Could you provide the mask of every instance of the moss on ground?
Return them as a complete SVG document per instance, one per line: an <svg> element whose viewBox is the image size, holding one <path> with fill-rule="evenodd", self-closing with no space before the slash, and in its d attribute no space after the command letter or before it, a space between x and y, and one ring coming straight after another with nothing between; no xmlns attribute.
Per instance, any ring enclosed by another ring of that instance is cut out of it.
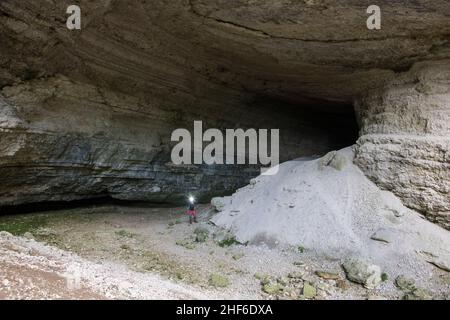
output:
<svg viewBox="0 0 450 320"><path fill-rule="evenodd" d="M221 247L228 247L234 245L238 245L240 244L236 239L234 236L229 236L222 240L217 242L217 244Z"/></svg>
<svg viewBox="0 0 450 320"><path fill-rule="evenodd" d="M22 236L30 232L37 240L62 249L67 249L62 237L52 230L57 227L77 223L89 223L96 219L96 215L95 208L83 208L85 209L69 210L62 210L51 212L22 214L2 216L0 214L0 231L5 231L17 236Z"/></svg>
<svg viewBox="0 0 450 320"><path fill-rule="evenodd" d="M35 213L0 216L0 231L6 231L14 235L21 236L28 232L32 233L39 229L53 226L65 223L68 224L75 222L80 223L85 223L94 221L98 217L100 216L101 212L96 212L95 208L83 208L85 209L69 210L61 210L52 212L40 213Z"/></svg>
<svg viewBox="0 0 450 320"><path fill-rule="evenodd" d="M218 274L215 273L210 275L209 282L210 286L218 288L225 287L226 287L229 285L229 281L227 277L219 274Z"/></svg>
<svg viewBox="0 0 450 320"><path fill-rule="evenodd" d="M0 231L5 231L17 236L20 236L28 232L32 233L38 229L44 227L48 225L50 219L48 215L41 214L43 215L24 215L8 216L4 216L0 217Z"/></svg>
<svg viewBox="0 0 450 320"><path fill-rule="evenodd" d="M297 251L300 253L304 253L306 249L304 248L306 247L304 247L300 245L300 246L297 247Z"/></svg>

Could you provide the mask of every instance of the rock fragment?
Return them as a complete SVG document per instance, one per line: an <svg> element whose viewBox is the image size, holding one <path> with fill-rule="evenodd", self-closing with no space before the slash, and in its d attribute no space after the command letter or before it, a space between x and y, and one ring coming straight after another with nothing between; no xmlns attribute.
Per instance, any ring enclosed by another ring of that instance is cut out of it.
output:
<svg viewBox="0 0 450 320"><path fill-rule="evenodd" d="M404 291L412 291L416 289L415 280L411 278L405 277L407 276L399 275L395 280L395 285L400 289Z"/></svg>
<svg viewBox="0 0 450 320"><path fill-rule="evenodd" d="M363 260L359 259L350 259L345 261L342 265L348 279L353 282L361 284L368 289L373 289L377 287L382 281L381 274L381 269L379 266L371 264Z"/></svg>

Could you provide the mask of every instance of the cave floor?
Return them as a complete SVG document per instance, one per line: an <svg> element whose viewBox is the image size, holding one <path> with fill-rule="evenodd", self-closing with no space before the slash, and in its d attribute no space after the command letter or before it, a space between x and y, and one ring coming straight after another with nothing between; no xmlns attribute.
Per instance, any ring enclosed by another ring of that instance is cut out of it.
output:
<svg viewBox="0 0 450 320"><path fill-rule="evenodd" d="M109 205L12 216L0 216L0 231L6 231L20 237L9 237L0 244L0 298L63 299L178 299L182 298L193 299L201 298L212 299L292 299L305 298L301 295L304 282L313 283L316 288L315 299L401 299L402 293L392 285L392 279L383 284L376 290L369 291L361 286L347 281L337 261L327 261L316 259L301 248L269 248L264 246L242 245L214 239L211 234L217 231L216 227L208 223L211 213L210 206L199 206L199 224L189 225L184 208L129 207ZM282 284L282 290L268 286L264 292L260 279L268 276ZM205 228L211 233L204 242L196 242L194 231ZM326 279L316 276L315 271L328 271L336 274L339 279ZM79 273L82 284L70 289L68 279ZM449 274L444 272L435 276L449 282Z"/></svg>

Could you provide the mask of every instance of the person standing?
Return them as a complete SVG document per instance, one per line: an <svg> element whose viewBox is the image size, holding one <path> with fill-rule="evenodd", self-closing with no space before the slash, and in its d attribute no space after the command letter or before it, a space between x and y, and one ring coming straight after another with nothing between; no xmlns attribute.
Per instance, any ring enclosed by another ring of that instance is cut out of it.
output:
<svg viewBox="0 0 450 320"><path fill-rule="evenodd" d="M193 196L189 197L189 203L187 213L189 216L189 222L191 225L193 220L196 224L197 222L197 213L195 207L195 200Z"/></svg>

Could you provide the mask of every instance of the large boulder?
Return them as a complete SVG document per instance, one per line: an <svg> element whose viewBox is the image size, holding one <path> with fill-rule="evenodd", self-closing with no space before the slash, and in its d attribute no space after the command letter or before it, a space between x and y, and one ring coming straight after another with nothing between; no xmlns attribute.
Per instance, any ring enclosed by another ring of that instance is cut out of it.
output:
<svg viewBox="0 0 450 320"><path fill-rule="evenodd" d="M363 260L359 259L349 259L342 264L345 271L347 278L351 281L361 284L365 287L369 289L374 289L382 282L381 271L380 267L376 265L371 264Z"/></svg>

